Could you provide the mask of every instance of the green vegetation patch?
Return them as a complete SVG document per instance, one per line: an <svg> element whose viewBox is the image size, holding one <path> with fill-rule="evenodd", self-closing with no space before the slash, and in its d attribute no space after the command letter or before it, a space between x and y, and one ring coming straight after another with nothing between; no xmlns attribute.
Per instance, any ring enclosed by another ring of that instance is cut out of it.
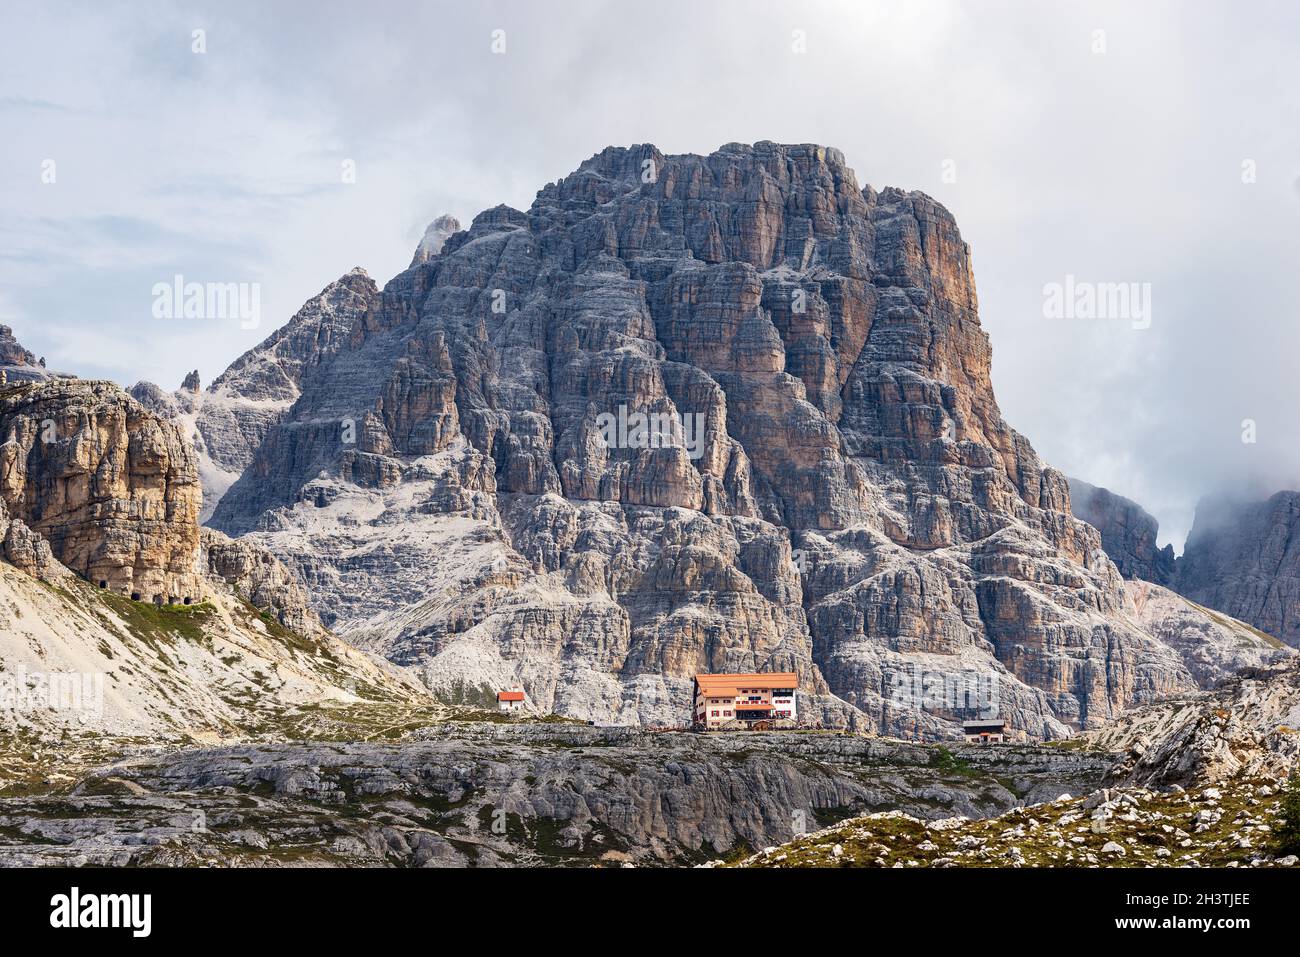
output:
<svg viewBox="0 0 1300 957"><path fill-rule="evenodd" d="M109 591L100 591L99 595L104 604L126 623L133 636L146 640L172 641L178 639L190 641L202 641L205 636L205 630L215 614L215 608L207 602L190 605L165 604L161 605L136 601Z"/></svg>

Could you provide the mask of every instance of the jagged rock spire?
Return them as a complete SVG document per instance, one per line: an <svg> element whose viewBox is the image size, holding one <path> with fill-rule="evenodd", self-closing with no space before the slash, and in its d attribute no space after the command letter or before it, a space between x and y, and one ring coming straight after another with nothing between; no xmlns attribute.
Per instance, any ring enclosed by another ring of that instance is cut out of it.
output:
<svg viewBox="0 0 1300 957"><path fill-rule="evenodd" d="M439 254L448 238L461 229L459 221L451 215L444 214L432 221L428 226L416 250L411 263L412 267L426 262Z"/></svg>

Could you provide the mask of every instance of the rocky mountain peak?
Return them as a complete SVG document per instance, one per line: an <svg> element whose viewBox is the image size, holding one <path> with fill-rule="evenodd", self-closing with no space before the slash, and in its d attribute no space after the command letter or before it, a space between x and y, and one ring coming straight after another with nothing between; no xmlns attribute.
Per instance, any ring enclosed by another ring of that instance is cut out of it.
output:
<svg viewBox="0 0 1300 957"><path fill-rule="evenodd" d="M361 319L376 306L379 289L363 268L356 267L330 284L302 306L294 316L259 345L245 353L209 386L195 424L205 450L220 473L230 476L225 485L244 470L266 432L298 398L303 377L344 345Z"/></svg>
<svg viewBox="0 0 1300 957"><path fill-rule="evenodd" d="M1158 522L1132 501L1076 479L1070 480L1074 513L1100 530L1105 551L1127 577L1163 584L1196 603L1220 611L1293 646L1300 646L1300 553L1292 544L1300 527L1300 492L1283 490L1265 499L1239 494L1206 495L1198 504L1194 523L1181 557L1176 560L1171 545L1157 550Z"/></svg>
<svg viewBox="0 0 1300 957"><path fill-rule="evenodd" d="M438 217L427 226L424 234L416 250L411 263L412 267L425 263L439 254L442 250L446 240L461 229L459 221L451 215L445 214Z"/></svg>
<svg viewBox="0 0 1300 957"><path fill-rule="evenodd" d="M44 358L38 358L35 354L23 347L13 334L13 330L8 326L0 324L0 370L6 383L42 380L48 378L49 374L46 370Z"/></svg>
<svg viewBox="0 0 1300 957"><path fill-rule="evenodd" d="M808 712L822 720L909 736L950 737L970 711L994 709L1030 736L1060 735L1219 673L1185 646L1162 638L1161 609L1184 615L1182 604L1145 601L1138 616L1096 529L1071 515L1068 482L1003 420L990 384L990 341L980 326L970 252L949 212L924 193L862 187L838 150L811 144L730 144L708 155L667 155L650 145L606 148L540 192L527 212L500 205L481 213L430 257L336 315L331 349L298 366L296 402L275 421L211 519L224 532L251 535L304 575L323 618L355 641L415 670L443 696L520 683L540 708L603 721L668 724L684 721L696 671L798 671ZM275 388L240 371L250 403ZM924 687L966 689L928 701Z"/></svg>
<svg viewBox="0 0 1300 957"><path fill-rule="evenodd" d="M152 383L142 381L131 388L131 394L154 413L175 419L196 448L204 495L201 519L208 520L222 495L247 467L267 431L297 399L304 374L337 350L375 305L379 296L378 287L363 268L356 266L306 302L293 317L254 348L242 355L203 391L197 369L186 376L179 389L168 393Z"/></svg>
<svg viewBox="0 0 1300 957"><path fill-rule="evenodd" d="M14 336L12 328L6 325L0 325L0 364L7 365L28 365L33 366L37 364L37 359L35 355L23 347Z"/></svg>
<svg viewBox="0 0 1300 957"><path fill-rule="evenodd" d="M305 367L319 363L323 357L338 347L341 338L348 334L359 313L370 307L379 294L375 283L361 267L355 267L308 300L292 318L261 343L239 358L211 384L208 391L215 394L254 396L261 399L291 399L295 397Z"/></svg>

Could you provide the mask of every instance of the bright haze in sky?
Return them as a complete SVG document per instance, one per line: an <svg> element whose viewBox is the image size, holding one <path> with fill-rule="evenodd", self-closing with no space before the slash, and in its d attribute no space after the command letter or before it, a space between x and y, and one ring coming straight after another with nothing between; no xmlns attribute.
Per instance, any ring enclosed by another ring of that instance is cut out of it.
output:
<svg viewBox="0 0 1300 957"><path fill-rule="evenodd" d="M1005 416L1054 467L1138 500L1162 521L1161 538L1180 550L1199 496L1223 488L1263 493L1300 483L1297 265L1300 261L1300 10L1293 3L970 3L586 2L285 4L9 5L0 39L0 320L54 369L130 383L147 378L173 389L195 367L206 383L332 280L359 264L381 283L406 267L427 222L445 212L463 221L499 202L527 209L535 192L605 146L652 142L665 152L709 152L730 141L813 142L841 148L862 184L921 189L951 208L973 253L983 323L994 345L994 385ZM180 275L187 281L258 284L261 323L157 318L153 288ZM1052 313L1045 288L1123 284L1136 294L1127 314L1107 317Z"/></svg>

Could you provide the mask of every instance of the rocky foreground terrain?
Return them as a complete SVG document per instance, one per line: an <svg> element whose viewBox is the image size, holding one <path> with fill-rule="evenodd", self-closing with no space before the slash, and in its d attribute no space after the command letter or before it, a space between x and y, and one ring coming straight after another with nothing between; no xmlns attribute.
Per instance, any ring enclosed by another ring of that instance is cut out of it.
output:
<svg viewBox="0 0 1300 957"><path fill-rule="evenodd" d="M916 744L845 732L702 734L585 727L568 721L369 702L293 709L235 743L176 748L137 738L20 735L6 740L0 787L0 864L314 866L678 866L695 864L773 867L826 866L1292 866L1297 859L1273 851L1280 791L1300 752L1300 666L1289 663L1232 678L1219 688L1150 705L1099 731L1048 745L954 746Z"/></svg>
<svg viewBox="0 0 1300 957"><path fill-rule="evenodd" d="M244 866L321 865L476 866L604 864L691 864L763 847L862 811L899 808L920 818L993 815L1020 804L1087 792L1099 786L1109 762L1101 755L1042 747L941 749L838 733L707 735L590 728L568 724L495 723L470 715L417 729L395 721L400 743L349 741L247 745L167 751L136 748L123 759L51 782L34 773L0 791L0 864L153 865L227 864Z"/></svg>
<svg viewBox="0 0 1300 957"><path fill-rule="evenodd" d="M1085 799L1065 798L980 821L957 818L930 822L897 810L858 817L787 844L769 848L736 862L735 866L765 868L838 867L1296 867L1300 860L1296 855L1272 853L1272 833L1278 823L1281 782L1270 777L1193 790L1098 792Z"/></svg>
<svg viewBox="0 0 1300 957"><path fill-rule="evenodd" d="M964 746L921 745L842 732L699 734L597 728L463 711L431 719L427 713L375 706L335 712L335 725L279 726L280 740L177 750L122 741L117 756L87 756L74 741L23 743L21 772L0 782L0 864L318 866L581 866L731 864L746 867L1295 866L1297 859L1275 848L1282 790L1300 751L1300 667L1290 664L1231 680L1219 689L1146 707L1105 730L1049 745Z"/></svg>
<svg viewBox="0 0 1300 957"><path fill-rule="evenodd" d="M1085 796L1077 793L977 821L966 816L936 821L900 810L855 817L782 846L767 848L737 863L746 867L860 866L1230 867L1297 866L1300 862L1292 849L1278 849L1274 834L1280 822L1282 792L1300 757L1300 669L1293 663L1233 678L1216 691L1177 698L1137 710L1106 728L1057 745L1073 754L1110 756L1101 788Z"/></svg>

